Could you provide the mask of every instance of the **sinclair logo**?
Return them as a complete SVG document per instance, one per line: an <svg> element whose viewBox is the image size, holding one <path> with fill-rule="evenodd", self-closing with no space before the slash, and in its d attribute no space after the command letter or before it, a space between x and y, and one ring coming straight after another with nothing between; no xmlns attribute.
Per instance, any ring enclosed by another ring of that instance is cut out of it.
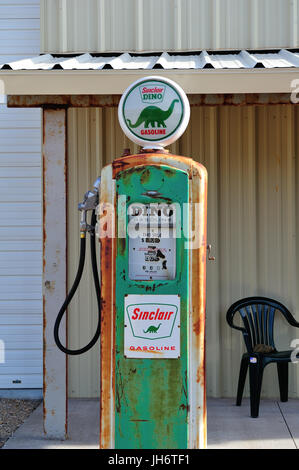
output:
<svg viewBox="0 0 299 470"><path fill-rule="evenodd" d="M159 339L171 337L177 316L178 309L176 305L166 304L136 304L134 305L128 305L126 308L127 316L132 333L133 336L137 338L142 338L154 341Z"/></svg>
<svg viewBox="0 0 299 470"><path fill-rule="evenodd" d="M170 80L159 77L150 77L146 79L141 79L131 85L122 96L118 110L119 121L123 130L128 137L135 142L141 145L155 143L163 146L167 145L177 139L184 131L189 121L190 111L189 103L185 94L181 88L175 83Z"/></svg>
<svg viewBox="0 0 299 470"><path fill-rule="evenodd" d="M181 330L180 319L180 295L163 295L127 294L124 299L124 355L126 358L161 359L167 358L172 359L176 359L180 357L180 334Z"/></svg>
<svg viewBox="0 0 299 470"><path fill-rule="evenodd" d="M145 103L152 103L150 104L160 103L163 101L165 90L165 86L153 86L151 87L144 85L140 87L139 88L142 102Z"/></svg>

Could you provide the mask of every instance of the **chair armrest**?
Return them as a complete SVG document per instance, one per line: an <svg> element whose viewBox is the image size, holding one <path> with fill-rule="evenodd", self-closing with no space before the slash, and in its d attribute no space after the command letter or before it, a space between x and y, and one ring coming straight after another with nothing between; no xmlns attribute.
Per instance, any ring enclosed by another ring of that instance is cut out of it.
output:
<svg viewBox="0 0 299 470"><path fill-rule="evenodd" d="M299 328L299 323L294 317L290 311L286 308L283 309L285 310L281 310L282 313L286 319L288 323L292 326Z"/></svg>
<svg viewBox="0 0 299 470"><path fill-rule="evenodd" d="M230 313L230 311L228 311L226 317L227 322L229 325L231 327L242 332L244 334L246 334L247 333L245 328L244 327L236 326L233 322L233 317Z"/></svg>
<svg viewBox="0 0 299 470"><path fill-rule="evenodd" d="M292 315L291 314L291 319L287 318L288 323L292 326L299 328L299 321L298 323Z"/></svg>

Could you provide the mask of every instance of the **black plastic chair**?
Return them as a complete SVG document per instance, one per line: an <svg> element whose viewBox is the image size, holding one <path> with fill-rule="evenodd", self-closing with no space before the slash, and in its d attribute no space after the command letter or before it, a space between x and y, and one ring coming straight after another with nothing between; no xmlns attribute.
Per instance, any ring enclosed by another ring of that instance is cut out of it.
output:
<svg viewBox="0 0 299 470"><path fill-rule="evenodd" d="M272 299L263 297L248 297L240 300L236 302L228 309L226 317L228 324L233 328L242 332L247 351L242 357L238 385L236 405L241 406L243 392L248 368L249 366L250 399L251 417L255 418L258 417L263 374L264 368L270 363L277 362L277 366L280 394L280 400L284 402L288 401L288 363L291 362L291 354L293 350L283 351L277 351L274 342L274 320L276 311L281 312L291 326L299 327L299 323L294 318L288 309L280 303ZM233 322L234 316L238 311L243 321L244 327L236 326Z"/></svg>

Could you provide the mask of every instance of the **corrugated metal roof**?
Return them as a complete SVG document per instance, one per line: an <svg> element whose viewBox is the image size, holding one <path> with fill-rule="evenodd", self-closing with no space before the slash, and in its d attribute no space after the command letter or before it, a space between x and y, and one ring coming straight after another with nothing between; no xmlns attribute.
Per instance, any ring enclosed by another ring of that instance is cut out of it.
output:
<svg viewBox="0 0 299 470"><path fill-rule="evenodd" d="M282 49L274 51L249 51L245 50L239 51L209 52L205 51L181 54L168 53L150 54L123 53L111 55L102 55L86 53L73 56L55 56L50 54L46 54L2 64L0 69L23 70L51 70L55 69L72 70L99 70L104 69L127 70L145 70L161 68L167 70L176 69L180 70L193 69L241 69L264 68L268 69L279 68L293 68L299 67L299 50L293 50Z"/></svg>

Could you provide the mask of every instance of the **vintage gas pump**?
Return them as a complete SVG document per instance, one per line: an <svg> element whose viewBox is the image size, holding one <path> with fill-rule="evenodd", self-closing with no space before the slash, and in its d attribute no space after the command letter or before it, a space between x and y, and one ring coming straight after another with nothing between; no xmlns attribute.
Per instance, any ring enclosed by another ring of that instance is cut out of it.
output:
<svg viewBox="0 0 299 470"><path fill-rule="evenodd" d="M86 224L86 217L82 214L81 227L83 240L87 230L100 239L100 288L95 280L101 314L101 328L96 331L95 339L100 333L101 347L100 448L137 449L168 449L206 448L205 345L206 226L207 204L207 173L204 167L190 158L170 154L164 147L178 139L186 129L190 114L189 102L183 90L175 83L162 77L152 76L135 81L123 94L118 111L121 127L130 140L144 147L139 154L122 156L102 169L100 192L97 184L92 193L87 193L80 210L96 209L97 223ZM82 353L63 348L58 339L59 320L55 332L58 346L67 353ZM61 308L61 317L65 308Z"/></svg>

